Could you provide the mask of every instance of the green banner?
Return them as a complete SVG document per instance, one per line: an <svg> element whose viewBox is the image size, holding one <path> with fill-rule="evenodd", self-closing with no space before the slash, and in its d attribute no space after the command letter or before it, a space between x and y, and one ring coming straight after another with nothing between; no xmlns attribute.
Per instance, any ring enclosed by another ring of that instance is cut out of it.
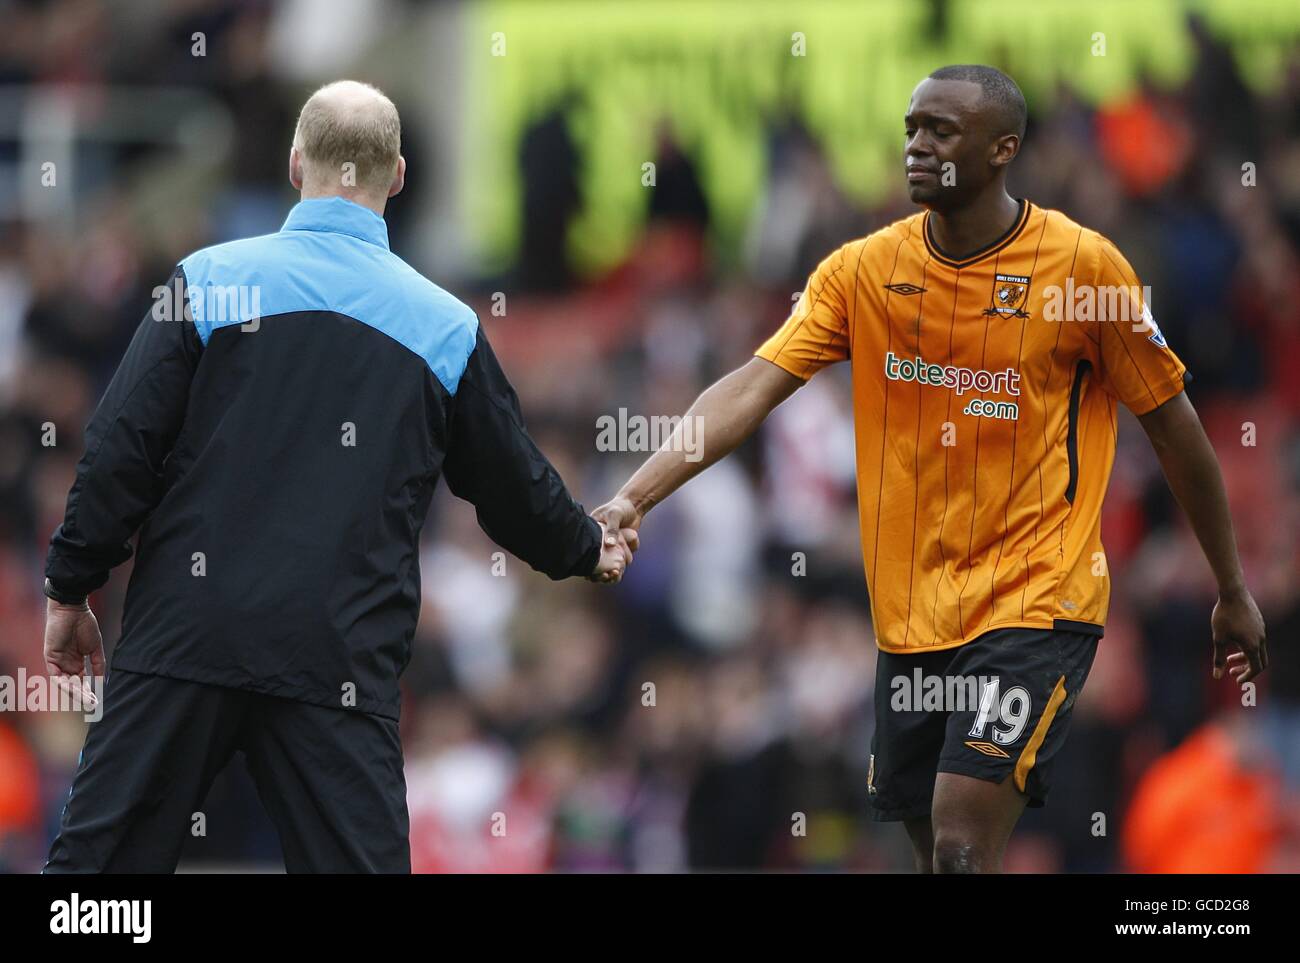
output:
<svg viewBox="0 0 1300 963"><path fill-rule="evenodd" d="M1122 97L1142 81L1174 86L1187 78L1196 56L1187 16L1194 11L1231 50L1248 83L1263 90L1278 85L1300 37L1300 2L1288 0L959 0L935 4L922 0L742 0L597 3L592 0L485 0L467 7L466 62L470 95L466 136L465 214L480 263L495 269L511 262L521 233L519 147L524 131L562 105L579 153L582 207L569 232L570 253L581 270L597 273L624 258L644 222L650 198L642 166L655 159L655 131L664 122L695 163L713 215L716 247L725 259L736 252L766 177L765 132L786 117L796 117L819 143L841 188L855 200L870 204L898 179L903 138L902 119L911 89L932 69L950 63L989 63L1009 72L1021 86L1033 112L1049 108L1062 87L1091 103Z"/></svg>

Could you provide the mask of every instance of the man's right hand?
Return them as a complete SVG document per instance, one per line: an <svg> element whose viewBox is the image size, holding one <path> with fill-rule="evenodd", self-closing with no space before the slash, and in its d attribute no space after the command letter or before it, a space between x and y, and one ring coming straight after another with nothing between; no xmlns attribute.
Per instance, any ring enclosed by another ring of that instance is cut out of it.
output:
<svg viewBox="0 0 1300 963"><path fill-rule="evenodd" d="M639 535L634 528L624 528L607 522L593 513L593 517L602 525L602 544L601 553L594 571L589 577L590 581L605 584L617 584L632 561L633 554L639 546Z"/></svg>
<svg viewBox="0 0 1300 963"><path fill-rule="evenodd" d="M593 511L591 515L607 529L617 531L630 530L635 536L644 516L637 511L630 499L623 496L617 496ZM632 545L632 551L636 550L637 545Z"/></svg>

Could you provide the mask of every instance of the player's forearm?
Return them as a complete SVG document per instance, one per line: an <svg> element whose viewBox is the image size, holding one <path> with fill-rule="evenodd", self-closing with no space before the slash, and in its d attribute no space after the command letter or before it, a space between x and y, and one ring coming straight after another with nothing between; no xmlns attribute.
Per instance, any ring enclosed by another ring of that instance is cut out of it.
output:
<svg viewBox="0 0 1300 963"><path fill-rule="evenodd" d="M733 451L754 433L773 408L792 393L802 382L765 361L755 360L725 377L704 391L689 409L672 437L641 466L620 490L617 497L629 500L639 516L643 516L688 481ZM689 451L682 441L682 432L693 431L696 444Z"/></svg>
<svg viewBox="0 0 1300 963"><path fill-rule="evenodd" d="M1155 411L1140 418L1157 455L1170 488L1189 521L1218 582L1220 594L1226 596L1245 592L1244 577L1238 553L1223 479L1215 453L1193 408L1183 394Z"/></svg>

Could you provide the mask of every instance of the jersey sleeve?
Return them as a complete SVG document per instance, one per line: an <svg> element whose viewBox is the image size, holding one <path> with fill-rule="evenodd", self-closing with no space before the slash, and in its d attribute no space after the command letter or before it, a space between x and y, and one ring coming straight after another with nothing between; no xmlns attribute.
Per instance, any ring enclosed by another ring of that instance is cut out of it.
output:
<svg viewBox="0 0 1300 963"><path fill-rule="evenodd" d="M849 357L849 292L853 283L852 262L846 246L838 249L820 263L810 277L791 314L777 331L756 351L756 355L805 380L828 365L845 360Z"/></svg>
<svg viewBox="0 0 1300 963"><path fill-rule="evenodd" d="M1153 316L1144 290L1130 264L1109 240L1101 238L1099 243L1097 277L1095 289L1097 296L1097 319L1094 337L1099 358L1099 378L1102 385L1136 415L1146 414L1178 395L1190 378L1183 363L1168 345Z"/></svg>

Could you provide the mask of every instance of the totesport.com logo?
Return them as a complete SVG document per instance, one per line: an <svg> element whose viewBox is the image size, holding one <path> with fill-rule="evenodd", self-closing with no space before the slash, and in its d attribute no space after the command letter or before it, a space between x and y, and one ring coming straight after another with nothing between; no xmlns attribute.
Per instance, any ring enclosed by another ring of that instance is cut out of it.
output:
<svg viewBox="0 0 1300 963"><path fill-rule="evenodd" d="M885 360L885 374L892 380L917 383L954 390L959 397L969 391L1003 393L1019 396L1020 373L1013 368L995 372L950 365L944 366L925 362L920 356L905 360L888 351ZM1014 420L1018 418L1018 404L1007 401L991 401L976 397L967 404L964 413L976 416Z"/></svg>
<svg viewBox="0 0 1300 963"><path fill-rule="evenodd" d="M917 355L914 360L902 359L888 351L885 361L886 374L890 379L949 388L956 391L959 396L970 390L981 392L1007 392L1013 395L1019 395L1020 373L1012 368L997 372L954 366L942 366L926 362Z"/></svg>

